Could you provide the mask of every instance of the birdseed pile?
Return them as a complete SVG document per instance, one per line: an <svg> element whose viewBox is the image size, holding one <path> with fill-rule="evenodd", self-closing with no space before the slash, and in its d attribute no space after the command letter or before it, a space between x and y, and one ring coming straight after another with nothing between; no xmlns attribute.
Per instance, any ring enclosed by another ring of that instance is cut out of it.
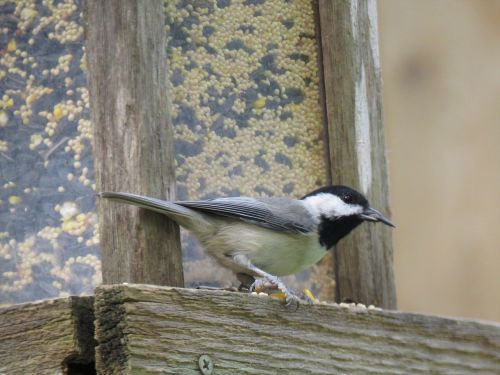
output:
<svg viewBox="0 0 500 375"><path fill-rule="evenodd" d="M319 91L317 44L312 0L215 0L197 1L164 1L166 19L167 47L175 136L177 199L197 199L232 195L267 196L275 195L297 197L327 182ZM91 146L92 140L86 72L82 7L82 1L19 0L0 2L0 304L91 292L100 281L100 265ZM214 265L208 266L195 241L183 233L186 282L216 285L227 283L226 274Z"/></svg>

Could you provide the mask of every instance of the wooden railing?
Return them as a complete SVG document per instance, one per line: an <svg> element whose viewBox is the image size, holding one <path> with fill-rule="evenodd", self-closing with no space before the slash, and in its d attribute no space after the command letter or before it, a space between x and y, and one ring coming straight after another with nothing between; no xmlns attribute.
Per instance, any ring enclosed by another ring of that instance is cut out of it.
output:
<svg viewBox="0 0 500 375"><path fill-rule="evenodd" d="M95 316L95 363L98 374L142 374L146 373L185 374L222 374L494 374L500 373L500 324L413 314L369 308L360 305L336 304L305 305L286 307L279 301L268 296L222 291L188 289L132 284L103 286L96 289L94 308L92 312L92 297L76 297L26 304L0 309L0 374L52 374L56 373L89 374L94 364L94 312Z"/></svg>

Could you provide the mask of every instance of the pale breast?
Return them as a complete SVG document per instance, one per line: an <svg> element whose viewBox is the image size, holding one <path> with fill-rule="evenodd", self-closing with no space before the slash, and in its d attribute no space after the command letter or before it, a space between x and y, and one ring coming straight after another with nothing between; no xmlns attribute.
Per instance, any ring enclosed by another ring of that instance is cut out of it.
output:
<svg viewBox="0 0 500 375"><path fill-rule="evenodd" d="M326 253L325 248L321 246L316 233L300 234L279 232L256 226L234 222L221 224L217 233L206 238L200 238L200 241L210 255L214 257L224 266L230 268L235 272L242 272L241 267L233 263L231 259L233 255L243 254L247 256L252 263L259 268L273 275L282 276L297 273L311 266L321 259Z"/></svg>

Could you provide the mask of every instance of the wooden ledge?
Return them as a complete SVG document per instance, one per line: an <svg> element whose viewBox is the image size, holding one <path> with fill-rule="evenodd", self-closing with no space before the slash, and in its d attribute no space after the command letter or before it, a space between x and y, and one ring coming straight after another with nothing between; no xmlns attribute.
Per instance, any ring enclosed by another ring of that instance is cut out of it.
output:
<svg viewBox="0 0 500 375"><path fill-rule="evenodd" d="M65 298L13 305L0 308L0 374L70 374L75 370L91 374L94 368L94 332L93 297L71 297Z"/></svg>
<svg viewBox="0 0 500 375"><path fill-rule="evenodd" d="M415 374L420 373L487 374L500 373L500 325L493 323L357 308L344 308L337 305L300 306L297 310L284 307L278 301L265 296L257 296L221 291L211 291L129 284L98 287L95 295L96 335L99 344L96 350L96 368L103 374L156 372L178 374L200 374L198 359L203 353L209 355L215 366L214 374L311 374L354 373Z"/></svg>

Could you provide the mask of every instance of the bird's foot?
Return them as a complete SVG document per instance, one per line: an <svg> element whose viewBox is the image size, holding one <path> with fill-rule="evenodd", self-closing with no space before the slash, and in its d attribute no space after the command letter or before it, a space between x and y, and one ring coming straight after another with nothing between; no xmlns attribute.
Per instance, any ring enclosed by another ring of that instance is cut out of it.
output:
<svg viewBox="0 0 500 375"><path fill-rule="evenodd" d="M296 293L287 287L278 277L274 276L267 277L256 279L250 288L250 291L260 293L269 290L278 290L282 293L274 293L270 294L272 295L280 297L284 300L286 306L296 305L297 309L300 304L311 304L309 298L304 299Z"/></svg>

